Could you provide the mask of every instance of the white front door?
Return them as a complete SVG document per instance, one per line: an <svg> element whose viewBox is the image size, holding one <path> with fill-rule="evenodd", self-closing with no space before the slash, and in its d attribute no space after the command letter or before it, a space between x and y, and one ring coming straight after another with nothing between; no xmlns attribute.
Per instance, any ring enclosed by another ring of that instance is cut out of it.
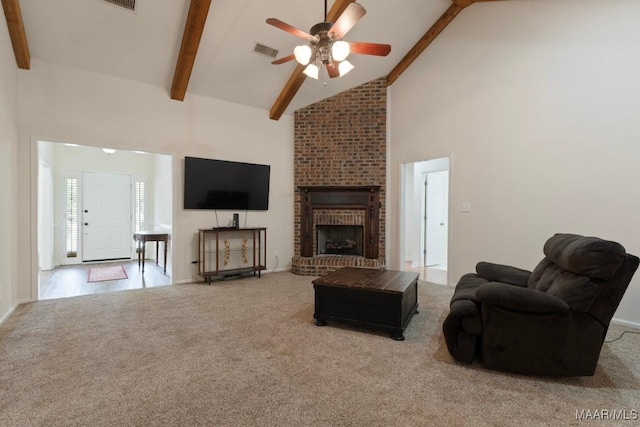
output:
<svg viewBox="0 0 640 427"><path fill-rule="evenodd" d="M82 209L83 261L89 261L130 258L132 237L131 224L131 175L100 173L83 173L82 202Z"/></svg>
<svg viewBox="0 0 640 427"><path fill-rule="evenodd" d="M426 173L426 266L433 266L447 263L447 239L448 229L447 225L448 211L448 171L439 171Z"/></svg>

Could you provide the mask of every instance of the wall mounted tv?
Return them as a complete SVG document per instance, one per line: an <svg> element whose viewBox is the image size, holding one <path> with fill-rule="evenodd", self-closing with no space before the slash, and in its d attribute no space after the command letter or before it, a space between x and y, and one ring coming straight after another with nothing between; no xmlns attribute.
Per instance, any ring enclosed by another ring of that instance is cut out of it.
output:
<svg viewBox="0 0 640 427"><path fill-rule="evenodd" d="M190 157L185 157L184 176L184 209L233 210L250 210L261 211L268 210L269 198L270 165L265 165Z"/></svg>

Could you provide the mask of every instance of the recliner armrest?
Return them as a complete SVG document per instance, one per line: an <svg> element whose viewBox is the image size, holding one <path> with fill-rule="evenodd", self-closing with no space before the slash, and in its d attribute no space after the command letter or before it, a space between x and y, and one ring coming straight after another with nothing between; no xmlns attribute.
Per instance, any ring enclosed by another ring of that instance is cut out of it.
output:
<svg viewBox="0 0 640 427"><path fill-rule="evenodd" d="M484 304L491 304L507 308L529 312L541 313L548 312L564 312L569 311L569 306L564 300L549 294L536 290L498 282L489 282L480 286L476 291L476 299Z"/></svg>
<svg viewBox="0 0 640 427"><path fill-rule="evenodd" d="M511 266L486 262L479 262L476 266L477 275L491 282L500 282L523 287L526 287L531 273L532 272Z"/></svg>

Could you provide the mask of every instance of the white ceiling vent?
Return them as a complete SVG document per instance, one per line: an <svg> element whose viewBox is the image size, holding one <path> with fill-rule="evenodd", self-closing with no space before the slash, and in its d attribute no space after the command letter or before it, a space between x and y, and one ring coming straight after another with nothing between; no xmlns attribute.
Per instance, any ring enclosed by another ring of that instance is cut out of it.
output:
<svg viewBox="0 0 640 427"><path fill-rule="evenodd" d="M132 11L135 11L135 0L103 0L105 1L112 4L125 8Z"/></svg>
<svg viewBox="0 0 640 427"><path fill-rule="evenodd" d="M259 43L256 43L254 47L253 52L263 56L265 56L272 59L276 57L278 53L278 50Z"/></svg>

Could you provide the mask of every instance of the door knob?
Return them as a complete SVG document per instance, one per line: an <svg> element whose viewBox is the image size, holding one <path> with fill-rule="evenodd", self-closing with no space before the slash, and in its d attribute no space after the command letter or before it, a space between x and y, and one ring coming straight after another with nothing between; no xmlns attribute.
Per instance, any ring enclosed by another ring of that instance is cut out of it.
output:
<svg viewBox="0 0 640 427"><path fill-rule="evenodd" d="M86 226L90 225L86 222L83 224Z"/></svg>
<svg viewBox="0 0 640 427"><path fill-rule="evenodd" d="M443 221L442 223L441 221L440 226L444 226L445 225Z"/></svg>

